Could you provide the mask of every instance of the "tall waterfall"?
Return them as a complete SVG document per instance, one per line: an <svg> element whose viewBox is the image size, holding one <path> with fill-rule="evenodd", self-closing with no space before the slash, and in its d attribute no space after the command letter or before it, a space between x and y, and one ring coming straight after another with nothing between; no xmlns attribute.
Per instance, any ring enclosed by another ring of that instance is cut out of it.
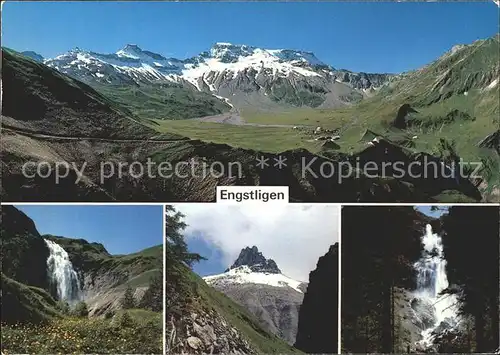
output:
<svg viewBox="0 0 500 355"><path fill-rule="evenodd" d="M81 291L77 273L74 269L67 252L58 244L50 240L44 239L45 242L49 249L50 253L47 262L48 272L52 285L54 285L57 291L57 296L59 300L63 300L72 303L81 299Z"/></svg>
<svg viewBox="0 0 500 355"><path fill-rule="evenodd" d="M440 296L439 293L449 287L446 269L446 261L444 257L442 240L440 236L432 231L432 227L428 224L426 227L426 233L422 238L422 242L424 247L421 258L414 264L417 274L417 288L415 292L416 299L420 302L420 306L415 308L417 315L423 319L427 318L426 327L422 332L423 340L419 343L424 348L430 346L433 338L432 332L439 326L449 328L455 327L458 321L457 317L458 303L456 296L447 294Z"/></svg>

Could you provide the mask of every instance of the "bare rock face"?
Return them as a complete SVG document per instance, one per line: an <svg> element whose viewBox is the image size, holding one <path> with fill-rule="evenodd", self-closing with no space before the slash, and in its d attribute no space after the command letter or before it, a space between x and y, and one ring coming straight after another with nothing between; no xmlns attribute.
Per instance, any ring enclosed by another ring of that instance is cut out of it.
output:
<svg viewBox="0 0 500 355"><path fill-rule="evenodd" d="M232 269L245 265L249 267L252 271L257 272L264 272L276 274L282 273L281 272L274 260L265 258L255 245L252 248L248 247L242 249L239 256L230 268L226 270L226 272Z"/></svg>
<svg viewBox="0 0 500 355"><path fill-rule="evenodd" d="M290 288L276 287L266 285L250 284L241 284L239 285L230 285L218 289L236 302L242 305L252 314L258 318L266 330L284 340L292 346L295 341L299 318L299 310L303 300L304 294Z"/></svg>
<svg viewBox="0 0 500 355"><path fill-rule="evenodd" d="M338 333L338 243L331 246L328 252L320 258L317 264L317 268L310 273L309 279L309 283L302 306L300 308L298 330L295 347L307 353L337 353L338 341L337 343Z"/></svg>
<svg viewBox="0 0 500 355"><path fill-rule="evenodd" d="M167 320L166 329L166 344L167 354L255 354L257 353L242 336L238 330L230 325L230 323L222 316L213 310L196 313L192 313L176 320L174 318Z"/></svg>

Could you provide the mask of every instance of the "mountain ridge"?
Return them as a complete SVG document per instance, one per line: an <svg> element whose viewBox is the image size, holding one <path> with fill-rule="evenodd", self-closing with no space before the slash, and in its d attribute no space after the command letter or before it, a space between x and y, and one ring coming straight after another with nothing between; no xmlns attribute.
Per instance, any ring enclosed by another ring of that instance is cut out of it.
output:
<svg viewBox="0 0 500 355"><path fill-rule="evenodd" d="M245 107L251 104L245 102L245 95L251 92L256 96L252 101L271 107L285 106L338 107L359 100L384 84L393 75L384 73L357 73L343 69L338 70L320 60L311 52L287 49L267 49L251 46L226 43L216 43L208 50L186 59L168 58L160 54L144 50L134 44L129 44L114 53L104 54L76 48L53 58L43 59L43 63L64 73L88 83L109 85L113 84L140 85L158 83L178 84L188 89L207 93L225 98L237 107Z"/></svg>

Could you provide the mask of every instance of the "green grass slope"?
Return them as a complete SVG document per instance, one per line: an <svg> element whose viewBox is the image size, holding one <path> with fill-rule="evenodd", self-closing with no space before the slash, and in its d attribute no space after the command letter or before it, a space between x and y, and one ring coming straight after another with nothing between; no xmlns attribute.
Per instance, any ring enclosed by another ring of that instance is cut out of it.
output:
<svg viewBox="0 0 500 355"><path fill-rule="evenodd" d="M16 128L58 135L115 138L131 138L148 137L154 134L153 130L146 126L150 121L143 119L138 119L125 109L89 86L12 50L2 47L2 115L8 117L3 119L2 124L12 126Z"/></svg>
<svg viewBox="0 0 500 355"><path fill-rule="evenodd" d="M47 321L53 318L61 317L61 314L57 308L57 303L48 292L40 288L23 284L12 279L1 273L1 321L8 324L29 322L30 323L38 323Z"/></svg>

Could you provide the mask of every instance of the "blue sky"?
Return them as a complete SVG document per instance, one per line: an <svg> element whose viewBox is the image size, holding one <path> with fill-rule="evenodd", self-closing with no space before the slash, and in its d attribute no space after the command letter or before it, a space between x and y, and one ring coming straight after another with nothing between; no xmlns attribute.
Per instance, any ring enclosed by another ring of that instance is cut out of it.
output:
<svg viewBox="0 0 500 355"><path fill-rule="evenodd" d="M115 52L129 42L145 49L168 56L184 58L196 55L216 42L228 42L270 48L300 49L314 52L319 59L335 67L368 72L399 72L418 68L432 61L456 44L470 43L475 40L489 37L498 32L499 9L492 1L476 2L409 3L285 2L214 2L210 3L189 2L4 2L2 14L2 45L21 51L33 50L49 58L75 47L102 52Z"/></svg>
<svg viewBox="0 0 500 355"><path fill-rule="evenodd" d="M223 261L223 251L219 248L203 239L203 233L194 233L186 236L188 239L188 247L190 251L201 255L207 259L193 265L193 271L202 276L213 275L223 273L229 267Z"/></svg>
<svg viewBox="0 0 500 355"><path fill-rule="evenodd" d="M417 206L416 209L426 215L433 217L438 218L445 213L447 213L448 207L449 206L439 206L438 205L439 209L434 211L431 210L431 206Z"/></svg>
<svg viewBox="0 0 500 355"><path fill-rule="evenodd" d="M85 239L90 242L101 242L111 254L127 254L139 251L143 249L163 243L163 226L164 222L162 206L137 206L123 205L119 206L85 205L19 205L14 206L22 211L33 220L40 234L50 234L60 236Z"/></svg>

